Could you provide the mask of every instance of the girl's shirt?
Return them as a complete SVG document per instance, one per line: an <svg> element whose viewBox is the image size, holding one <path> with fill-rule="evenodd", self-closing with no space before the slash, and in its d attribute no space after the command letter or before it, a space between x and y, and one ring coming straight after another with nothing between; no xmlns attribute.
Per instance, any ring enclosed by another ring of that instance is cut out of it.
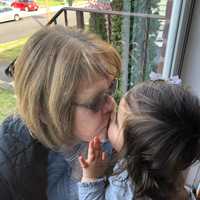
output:
<svg viewBox="0 0 200 200"><path fill-rule="evenodd" d="M109 183L107 187L105 187L105 182L104 178L98 179L96 181L92 182L79 182L78 186L79 196L79 200L121 200L121 199L125 200L129 200L134 199L134 193L135 191L134 186L128 178L128 174L126 170L119 174L112 176L108 178ZM190 188L186 187L185 188L187 191L189 196L188 200L196 200Z"/></svg>
<svg viewBox="0 0 200 200"><path fill-rule="evenodd" d="M108 177L108 181L109 183L107 187L105 187L106 183L104 178L97 179L96 181L92 182L79 182L78 184L79 196L79 200L119 200L123 199L124 200L128 200L133 199L134 193L134 187L128 179L128 174L125 170L120 173L117 173L118 169L120 169L120 163L117 163L115 167L114 168L114 172L116 172L116 175Z"/></svg>

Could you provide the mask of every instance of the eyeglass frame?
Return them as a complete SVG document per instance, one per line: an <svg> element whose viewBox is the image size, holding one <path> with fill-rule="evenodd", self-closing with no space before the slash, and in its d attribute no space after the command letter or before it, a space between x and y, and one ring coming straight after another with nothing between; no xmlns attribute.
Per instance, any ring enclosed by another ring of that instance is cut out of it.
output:
<svg viewBox="0 0 200 200"><path fill-rule="evenodd" d="M103 93L100 97L101 97L101 101L98 101L102 103L97 103L100 105L95 105L95 106L91 104L94 104L94 101L87 103L81 103L73 102L73 104L72 105L86 108L87 109L91 110L96 113L100 111L106 103L108 99L108 97L112 96L113 97L115 95L116 91L118 88L118 80L116 77L111 83L108 89L106 90L108 91L103 92ZM99 96L97 97L98 99L99 97Z"/></svg>

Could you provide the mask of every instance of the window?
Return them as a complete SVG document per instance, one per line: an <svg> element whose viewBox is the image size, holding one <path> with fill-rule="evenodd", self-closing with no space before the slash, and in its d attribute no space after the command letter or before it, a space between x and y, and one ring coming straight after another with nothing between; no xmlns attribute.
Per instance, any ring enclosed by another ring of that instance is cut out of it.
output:
<svg viewBox="0 0 200 200"><path fill-rule="evenodd" d="M184 41L186 40L188 27L191 23L188 23L189 16L191 12L194 0L180 0L179 1L173 0L143 0L127 1L123 0L123 11L135 13L134 16L123 17L121 20L121 44L119 41L119 47L123 60L123 73L122 77L123 81L123 90L126 90L139 82L149 79L149 73L152 71L162 74L163 78L167 78L175 74L178 74L178 69L181 65L182 57L184 53Z"/></svg>
<svg viewBox="0 0 200 200"><path fill-rule="evenodd" d="M154 71L159 73L163 73L166 51L167 44L169 32L170 22L172 16L173 0L144 0L126 1L124 0L120 10L127 12L132 14L130 15L121 17L121 20L118 25L121 29L121 36L118 41L114 41L114 45L116 45L120 52L122 56L123 60L123 72L122 76L123 82L123 90L126 90L138 83L143 81L149 79L149 72ZM115 1L113 1L112 10L119 9L119 5L115 5ZM115 23L115 18L117 22L117 17L114 17L114 22ZM115 24L112 26L116 26Z"/></svg>
<svg viewBox="0 0 200 200"><path fill-rule="evenodd" d="M5 10L3 11L7 12L12 10L12 8L7 7L3 9Z"/></svg>

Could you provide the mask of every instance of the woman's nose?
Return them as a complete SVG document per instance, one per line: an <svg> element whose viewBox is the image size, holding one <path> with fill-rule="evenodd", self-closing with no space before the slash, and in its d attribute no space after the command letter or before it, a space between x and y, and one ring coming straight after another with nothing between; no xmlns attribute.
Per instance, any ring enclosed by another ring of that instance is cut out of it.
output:
<svg viewBox="0 0 200 200"><path fill-rule="evenodd" d="M111 96L109 96L106 103L105 102L105 106L104 104L102 111L104 115L105 114L109 112L109 113L113 111L115 109L116 105L116 103L113 97Z"/></svg>

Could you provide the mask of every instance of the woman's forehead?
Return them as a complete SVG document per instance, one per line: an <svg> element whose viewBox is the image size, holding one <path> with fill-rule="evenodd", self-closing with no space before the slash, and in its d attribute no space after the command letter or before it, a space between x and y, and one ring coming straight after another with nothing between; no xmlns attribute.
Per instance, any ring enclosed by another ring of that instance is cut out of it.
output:
<svg viewBox="0 0 200 200"><path fill-rule="evenodd" d="M84 80L86 81L81 81L78 88L77 96L77 100L84 100L89 97L91 97L91 98L104 91L105 90L107 90L112 80L111 78L105 79L107 78L102 78L91 82Z"/></svg>

